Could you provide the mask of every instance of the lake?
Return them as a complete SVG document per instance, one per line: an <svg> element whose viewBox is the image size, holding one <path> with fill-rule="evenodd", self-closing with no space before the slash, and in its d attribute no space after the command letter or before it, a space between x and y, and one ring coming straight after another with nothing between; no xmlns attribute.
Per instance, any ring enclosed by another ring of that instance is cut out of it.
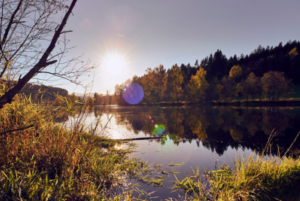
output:
<svg viewBox="0 0 300 201"><path fill-rule="evenodd" d="M127 107L114 105L109 106L95 106L90 112L87 118L87 122L93 121L96 117L100 117L102 126L108 125L104 133L114 139L121 139L147 137L151 137L163 135L167 136L163 140L157 139L134 141L137 146L130 157L137 157L154 165L162 163L164 171L169 172L167 179L163 181L163 187L155 187L145 184L139 184L139 188L149 193L155 191L152 195L146 195L144 198L148 200L183 199L184 193L179 191L171 193L171 189L176 178L170 171L180 173L175 175L178 179L182 179L187 176L186 172L192 172L192 168L196 169L197 167L202 171L206 168L210 170L216 169L224 163L230 165L234 160L237 155L248 156L255 151L260 152L263 150L273 129L276 133L272 140L272 149L267 152L273 156L279 152L284 153L294 140L297 134L300 130L300 107L213 107L207 106L203 107L195 106L167 107L153 107L131 106ZM300 139L297 139L290 151L295 154L300 152ZM179 166L168 166L171 164L183 164ZM127 180L129 184L136 181Z"/></svg>

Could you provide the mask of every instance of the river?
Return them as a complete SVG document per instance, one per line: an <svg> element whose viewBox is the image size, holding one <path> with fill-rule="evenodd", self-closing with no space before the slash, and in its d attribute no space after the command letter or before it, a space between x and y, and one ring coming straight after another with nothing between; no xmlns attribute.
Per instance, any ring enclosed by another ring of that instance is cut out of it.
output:
<svg viewBox="0 0 300 201"><path fill-rule="evenodd" d="M163 181L163 187L153 187L152 185L140 184L138 188L148 192L156 191L150 196L144 196L148 200L183 199L184 193L179 191L171 193L171 189L176 178L171 172L179 172L176 176L179 180L187 176L186 172L192 172L192 168L196 169L197 167L202 171L206 168L210 170L216 169L224 163L229 165L233 163L236 156L248 156L254 152L261 152L264 148L273 129L275 134L272 140L272 149L268 153L275 156L278 152L284 153L293 141L300 130L300 107L211 107L207 106L203 107L195 106L167 107L153 107L131 106L127 107L114 105L109 106L96 106L90 112L86 121L91 123L95 118L100 117L102 126L106 125L105 134L114 139L122 139L146 137L160 136L162 135L166 136L163 140L157 139L134 141L137 146L130 157L137 157L154 165L162 163L164 171L169 172L167 179ZM290 152L295 154L300 152L300 139L295 142ZM171 164L183 164L179 166L168 166Z"/></svg>

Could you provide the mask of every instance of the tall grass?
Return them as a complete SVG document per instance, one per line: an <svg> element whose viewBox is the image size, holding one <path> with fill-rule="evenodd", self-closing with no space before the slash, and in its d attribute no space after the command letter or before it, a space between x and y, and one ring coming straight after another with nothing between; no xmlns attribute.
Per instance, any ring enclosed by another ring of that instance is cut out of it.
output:
<svg viewBox="0 0 300 201"><path fill-rule="evenodd" d="M183 189L187 195L192 199L201 200L218 200L222 201L237 200L254 200L300 200L300 194L299 190L300 182L300 159L291 157L278 157L264 156L264 154L255 154L255 153L246 158L242 156L237 156L231 168L227 165L222 165L219 170L215 171L204 172L204 179L200 180L199 171L192 176L187 177L181 181L177 180L174 186L174 190Z"/></svg>
<svg viewBox="0 0 300 201"><path fill-rule="evenodd" d="M50 105L43 105L35 103L30 98L22 97L18 97L10 104L5 105L0 111L0 146L0 200L110 200L121 200L125 198L129 200L133 199L132 193L128 191L117 195L113 195L114 188L122 186L124 175L137 176L145 169L144 163L135 158L129 159L128 154L132 145L128 143L129 149L118 149L114 147L118 142L110 140L103 136L96 135L98 123L89 129L85 129L84 118L87 107L83 107L75 115L74 110L74 104L68 102L60 107L53 107ZM58 118L61 111L65 111L67 115L74 115L76 120L67 128L63 124L59 124L54 120ZM17 129L29 127L30 125L34 125L26 129L10 132L6 132ZM63 96L58 98L64 100Z"/></svg>

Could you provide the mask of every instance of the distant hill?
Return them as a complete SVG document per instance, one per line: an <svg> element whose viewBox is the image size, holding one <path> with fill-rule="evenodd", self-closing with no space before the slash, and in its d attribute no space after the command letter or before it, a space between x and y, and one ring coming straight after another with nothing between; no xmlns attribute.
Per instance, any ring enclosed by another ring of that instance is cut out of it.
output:
<svg viewBox="0 0 300 201"><path fill-rule="evenodd" d="M39 99L42 97L44 100L48 100L53 101L55 98L55 94L58 94L62 96L68 96L68 91L65 89L64 89L57 87L41 85L31 84L33 83L27 83L27 85L22 89L20 93L22 93L26 95L27 96L35 97Z"/></svg>

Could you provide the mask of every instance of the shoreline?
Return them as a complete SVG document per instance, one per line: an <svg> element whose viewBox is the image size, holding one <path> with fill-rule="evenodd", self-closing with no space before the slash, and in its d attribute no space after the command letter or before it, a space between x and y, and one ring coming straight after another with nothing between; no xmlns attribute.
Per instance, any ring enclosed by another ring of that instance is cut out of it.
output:
<svg viewBox="0 0 300 201"><path fill-rule="evenodd" d="M127 104L117 104L115 105L122 106L171 106L179 106L194 105L223 106L246 106L263 107L268 106L273 107L280 106L284 106L288 107L293 106L300 106L300 100L290 100L286 99L288 100L279 100L275 101L267 100L262 100L242 101L222 101L202 102L179 102L175 103L167 102L154 103L150 104L145 104L145 103L133 105ZM104 106L102 105L93 105L96 106Z"/></svg>

